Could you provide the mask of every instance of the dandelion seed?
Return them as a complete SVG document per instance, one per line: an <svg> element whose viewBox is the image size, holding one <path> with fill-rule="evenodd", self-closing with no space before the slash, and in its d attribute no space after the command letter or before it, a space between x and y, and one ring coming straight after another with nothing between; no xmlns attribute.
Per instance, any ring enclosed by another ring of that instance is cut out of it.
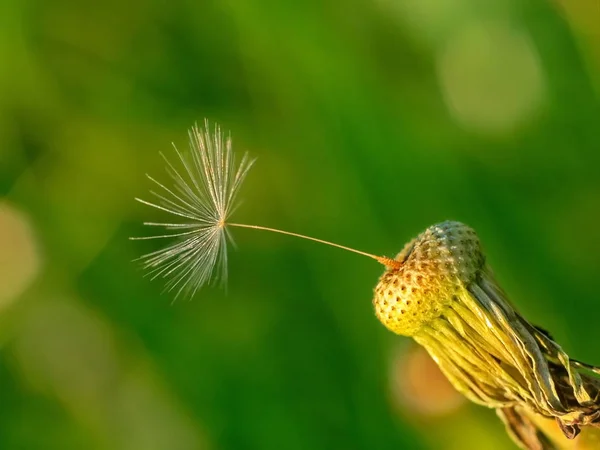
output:
<svg viewBox="0 0 600 450"><path fill-rule="evenodd" d="M223 283L227 281L227 244L231 237L228 233L225 224L235 208L237 195L243 181L254 161L245 154L239 163L235 161L230 138L225 138L217 125L212 134L206 121L203 129L195 126L189 131L190 153L184 154L174 147L178 162L174 164L161 153L166 163L166 170L171 180L171 186L167 186L148 175L149 180L155 185L156 190L151 191L155 201L135 200L171 214L174 218L168 222L146 222L145 225L163 228L168 233L132 239L176 239L170 245L141 257L144 267L153 279L161 277L167 279L166 288L177 292L176 297L183 293L193 296L200 287L211 280Z"/></svg>
<svg viewBox="0 0 600 450"><path fill-rule="evenodd" d="M166 278L166 290L176 290L176 298L182 294L192 297L204 285L210 282L224 284L227 280L227 241L234 243L228 227L248 228L274 232L311 240L340 248L373 258L386 265L394 265L398 263L391 259L370 254L337 244L299 234L262 226L228 222L230 217L237 207L236 201L240 188L254 161L244 154L240 162L236 164L230 137L225 138L217 124L212 134L207 120L203 128L195 126L189 131L190 153L184 154L174 147L177 159L175 164L162 154L171 183L166 185L147 174L148 178L157 188L151 191L154 201L135 198L139 202L170 214L174 218L168 222L144 222L148 226L163 228L167 233L144 237L131 238L136 240L159 239L174 239L173 243L139 258L151 279Z"/></svg>

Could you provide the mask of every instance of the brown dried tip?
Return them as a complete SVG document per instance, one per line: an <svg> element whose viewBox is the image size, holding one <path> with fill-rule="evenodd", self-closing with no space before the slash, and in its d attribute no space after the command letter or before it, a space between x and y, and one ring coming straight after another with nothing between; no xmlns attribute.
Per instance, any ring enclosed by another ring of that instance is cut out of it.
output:
<svg viewBox="0 0 600 450"><path fill-rule="evenodd" d="M385 266L389 269L398 269L402 266L401 262L395 259L390 258L383 256L376 256L375 259L380 263Z"/></svg>

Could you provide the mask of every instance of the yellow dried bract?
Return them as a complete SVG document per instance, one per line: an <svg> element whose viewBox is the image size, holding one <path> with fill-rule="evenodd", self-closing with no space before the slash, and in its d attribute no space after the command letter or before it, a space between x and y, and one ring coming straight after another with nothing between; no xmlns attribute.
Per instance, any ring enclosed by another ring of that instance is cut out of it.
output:
<svg viewBox="0 0 600 450"><path fill-rule="evenodd" d="M407 336L414 336L421 327L443 314L446 307L456 300L456 294L473 282L484 261L477 235L471 228L459 222L447 221L428 228L415 239L407 244L395 259L403 263L400 268L390 268L381 277L376 287L373 302L378 319L389 329L395 333Z"/></svg>

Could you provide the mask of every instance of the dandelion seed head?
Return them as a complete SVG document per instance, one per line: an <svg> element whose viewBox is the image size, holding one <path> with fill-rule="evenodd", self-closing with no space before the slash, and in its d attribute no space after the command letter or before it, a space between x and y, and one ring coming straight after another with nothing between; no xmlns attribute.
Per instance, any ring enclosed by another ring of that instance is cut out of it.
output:
<svg viewBox="0 0 600 450"><path fill-rule="evenodd" d="M151 279L162 278L166 280L165 287L167 291L176 291L176 298L183 294L192 296L206 283L225 284L227 277L227 244L233 240L226 226L229 218L237 206L237 196L243 181L254 161L244 154L238 164L235 159L230 136L225 137L217 124L212 129L206 119L203 127L195 126L189 130L190 152L183 153L174 146L175 156L174 161L161 154L166 164L166 171L170 179L169 183L163 183L148 175L148 179L153 183L154 189L150 191L153 201L135 199L141 203L150 206L170 215L173 219L163 222L146 222L145 225L162 229L164 233L132 239L169 239L171 243L140 258Z"/></svg>
<svg viewBox="0 0 600 450"><path fill-rule="evenodd" d="M401 267L388 266L375 289L374 304L376 316L390 331L415 338L416 342L424 347L457 390L476 403L497 409L515 440L524 448L550 448L542 445L536 425L519 412L525 410L541 417L554 418L567 439L573 439L585 425L600 426L600 381L592 375L600 373L600 369L571 359L549 335L531 324L519 314L497 282L485 259L476 233L466 225L451 220L430 227L406 245L396 258ZM536 443L526 447L525 442Z"/></svg>
<svg viewBox="0 0 600 450"><path fill-rule="evenodd" d="M401 335L412 336L434 319L441 316L464 286L470 285L485 262L478 238L472 229L461 223L452 221L447 221L428 228L415 239L409 242L395 259L401 262L401 267L390 267L381 277L375 289L373 302L377 317L390 330Z"/></svg>

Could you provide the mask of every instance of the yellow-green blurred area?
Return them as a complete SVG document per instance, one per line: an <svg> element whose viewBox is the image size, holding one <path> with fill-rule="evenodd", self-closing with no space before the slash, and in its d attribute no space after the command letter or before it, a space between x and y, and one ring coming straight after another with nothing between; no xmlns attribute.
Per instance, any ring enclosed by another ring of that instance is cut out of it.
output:
<svg viewBox="0 0 600 450"><path fill-rule="evenodd" d="M287 2L249 0L93 2L24 0L2 0L0 12L0 449L225 449L297 450L366 449L514 449L493 411L465 403L446 383L434 364L407 339L390 334L375 320L371 305L372 289L384 269L365 257L262 231L233 229L239 248L231 252L228 290L207 287L189 301L163 292L163 280L150 281L133 259L158 248L163 242L127 240L152 233L141 223L165 221L165 214L134 202L134 197L148 198L151 185L144 173L168 180L159 151L173 157L172 143L187 149L186 129L207 117L231 131L235 148L259 158L241 194L244 201L234 220L304 233L393 257L405 242L429 225L447 219L460 220L477 229L496 276L525 317L550 331L572 357L599 365L600 175L600 3L596 0L339 0Z"/></svg>

